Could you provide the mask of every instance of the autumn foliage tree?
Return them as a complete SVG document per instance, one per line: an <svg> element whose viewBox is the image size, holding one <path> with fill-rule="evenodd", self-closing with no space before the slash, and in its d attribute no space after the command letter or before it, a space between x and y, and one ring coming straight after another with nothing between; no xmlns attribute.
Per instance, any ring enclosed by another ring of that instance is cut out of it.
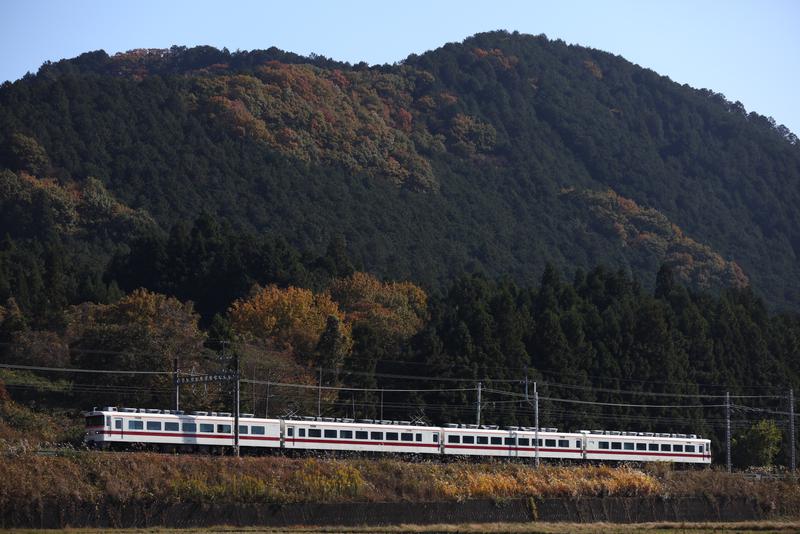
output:
<svg viewBox="0 0 800 534"><path fill-rule="evenodd" d="M229 309L229 315L233 329L238 334L264 340L271 340L280 348L289 348L302 358L313 360L322 336L329 324L329 317L335 317L338 321L340 333L346 340L345 345L350 343L350 328L344 321L344 314L328 293L315 293L308 289L289 287L285 289L272 285L263 288L256 286L251 292L249 297L235 301Z"/></svg>
<svg viewBox="0 0 800 534"><path fill-rule="evenodd" d="M258 370L271 381L312 384L316 382L316 366L326 370L325 383L336 383L339 369L344 359L352 350L351 326L345 322L344 314L328 293L315 293L311 290L296 287L280 288L274 284L266 287L255 286L248 297L234 302L228 312L232 329L239 339L237 345L243 347L243 369ZM307 412L311 410L312 400L304 390L291 390L294 409L301 408ZM324 396L326 403L335 397L335 393L326 390Z"/></svg>
<svg viewBox="0 0 800 534"><path fill-rule="evenodd" d="M391 282L383 283L371 274L361 272L357 272L348 277L335 280L332 284L330 290L332 297L345 311L347 320L353 324L368 324L388 336L398 339L408 339L421 329L427 317L427 295L421 288L410 282Z"/></svg>
<svg viewBox="0 0 800 534"><path fill-rule="evenodd" d="M180 358L182 368L199 367L203 365L201 357L205 335L198 327L198 317L191 303L184 303L174 298L139 288L115 303L106 305L87 303L72 307L66 313L68 326L65 333L74 365L81 368L147 371L172 371L174 357ZM103 401L137 402L153 406L166 403L171 389L171 376L166 375L103 375L97 381L107 385L118 385L119 392L107 391L101 395Z"/></svg>

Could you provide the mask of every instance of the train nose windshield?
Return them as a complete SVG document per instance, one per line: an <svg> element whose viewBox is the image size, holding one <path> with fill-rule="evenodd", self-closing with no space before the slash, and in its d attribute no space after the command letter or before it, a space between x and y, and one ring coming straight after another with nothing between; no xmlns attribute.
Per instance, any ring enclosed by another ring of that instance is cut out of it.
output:
<svg viewBox="0 0 800 534"><path fill-rule="evenodd" d="M85 418L87 428L88 427L93 427L104 426L104 419L102 415L95 415L93 416L89 416Z"/></svg>

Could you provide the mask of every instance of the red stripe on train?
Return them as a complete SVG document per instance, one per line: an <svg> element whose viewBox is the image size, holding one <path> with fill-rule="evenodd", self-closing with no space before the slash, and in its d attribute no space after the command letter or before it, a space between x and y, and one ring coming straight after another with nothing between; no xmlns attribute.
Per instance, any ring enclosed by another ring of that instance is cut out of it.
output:
<svg viewBox="0 0 800 534"><path fill-rule="evenodd" d="M117 435L124 437L125 435L146 436L174 437L187 438L233 439L235 435L203 434L190 434L182 433L160 432L132 431L104 430L98 433L112 436ZM244 439L257 440L278 441L280 437L244 435L240 435L240 440Z"/></svg>

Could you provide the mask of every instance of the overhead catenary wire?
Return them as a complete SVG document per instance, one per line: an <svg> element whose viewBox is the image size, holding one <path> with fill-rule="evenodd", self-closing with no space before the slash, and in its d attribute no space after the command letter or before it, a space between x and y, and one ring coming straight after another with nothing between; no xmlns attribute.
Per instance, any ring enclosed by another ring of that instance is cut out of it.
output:
<svg viewBox="0 0 800 534"><path fill-rule="evenodd" d="M405 389L383 388L364 388L336 386L324 386L304 384L294 384L260 380L242 379L241 382L245 383L265 385L311 389L339 390L348 391L391 392L457 392L474 391L476 388L444 388L422 389Z"/></svg>
<svg viewBox="0 0 800 534"><path fill-rule="evenodd" d="M269 381L271 385L276 386L344 391L403 392L435 393L476 391L476 387L452 388L363 388L340 386L325 386L302 384L295 384ZM37 371L64 372L131 375L175 375L170 371L130 370L90 369L80 368L64 368L0 363L0 368ZM540 400L588 405L620 407L665 409L725 407L725 405L708 404L704 405L676 405L633 403L604 402L573 399L565 399L549 396L541 396ZM484 391L502 395L524 398L524 394L484 387ZM269 382L267 381L245 379L241 382L265 385ZM777 415L789 415L785 412L775 411L759 410ZM755 398L752 396L730 396L734 398ZM448 379L453 381L470 382L466 379ZM757 398L773 398L773 396L758 396ZM719 398L719 396L709 396L704 398ZM424 379L427 377L414 377ZM411 378L409 375L403 378Z"/></svg>
<svg viewBox="0 0 800 534"><path fill-rule="evenodd" d="M485 377L479 378L433 377L392 373L368 372L349 370L322 368L323 372L340 376L366 376L378 378L386 378L398 380L412 380L429 382L474 383L478 381L491 384L519 384L524 381L518 379L496 378ZM677 393L624 390L574 384L567 384L545 381L539 381L540 386L545 387L569 389L645 397L704 398L725 398L724 394ZM131 374L174 375L174 371L103 370L97 369L69 368L63 368L36 366L26 366L14 364L4 364L0 363L0 367L26 370L120 374ZM729 395L733 399L784 399L786 395ZM120 354L130 354L125 352L105 351L95 351L99 353ZM378 390L383 389L388 392L388 388L374 388ZM692 384L682 383L679 385L688 386ZM453 391L460 388L452 388Z"/></svg>
<svg viewBox="0 0 800 534"><path fill-rule="evenodd" d="M46 367L42 366L33 366L13 364L0 363L0 368L40 371L65 372L85 373L106 374L139 375L173 375L172 371L155 371L133 370L119 370L97 369L73 368Z"/></svg>

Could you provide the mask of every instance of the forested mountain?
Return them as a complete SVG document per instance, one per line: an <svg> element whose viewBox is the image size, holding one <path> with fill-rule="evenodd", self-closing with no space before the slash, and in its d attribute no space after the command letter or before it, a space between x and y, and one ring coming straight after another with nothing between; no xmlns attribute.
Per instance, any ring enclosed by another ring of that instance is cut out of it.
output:
<svg viewBox="0 0 800 534"><path fill-rule="evenodd" d="M660 263L668 262L685 282L705 290L751 283L773 308L797 310L800 305L798 278L800 149L792 133L714 92L679 85L610 54L533 36L495 32L475 36L393 65L375 66L342 64L319 56L307 58L276 50L231 53L207 47L140 50L110 57L101 51L43 66L39 72L0 88L0 142L5 182L46 180L67 190L81 190L91 180L104 188L115 201L155 220L163 233L206 212L239 230L280 237L300 249L320 255L335 236L343 236L349 255L364 269L386 277L411 279L438 289L464 270L509 276L523 283L536 282L547 260L566 271L603 264L629 269L649 288ZM1 231L13 240L47 241L48 222L34 221L38 236L6 217ZM21 202L15 187L4 183L2 200L5 214ZM115 249L93 246L93 262L101 272ZM631 205L649 213L632 226L619 222ZM86 247L68 245L66 249L86 253Z"/></svg>
<svg viewBox="0 0 800 534"><path fill-rule="evenodd" d="M329 383L390 384L382 375L423 374L460 380L497 379L496 388L514 390L521 373L568 383L573 389L552 392L604 400L591 387L697 393L721 384L733 388L798 386L800 283L800 144L790 131L715 92L682 86L614 55L536 36L493 31L390 65L346 64L318 56L303 57L276 49L235 53L208 47L137 50L111 56L100 50L55 63L0 88L0 345L5 359L56 365L109 366L121 361L98 353L124 354L124 367L170 369L173 356L192 358L220 339L236 341L256 374L313 384L315 366L329 370ZM639 416L626 410L573 412L546 407L559 424L632 426ZM412 398L440 418L451 417L471 402L467 393ZM695 429L713 426L703 411L667 410L643 426L659 429L678 419ZM503 422L529 422L530 414L518 405L487 405L487 415ZM127 392L139 402L161 402L164 384L144 384ZM355 399L330 397L327 409L341 411ZM394 416L406 417L408 405L395 398ZM375 399L362 399L363 409L375 416ZM223 401L195 395L197 406ZM79 392L81 402L98 399Z"/></svg>

